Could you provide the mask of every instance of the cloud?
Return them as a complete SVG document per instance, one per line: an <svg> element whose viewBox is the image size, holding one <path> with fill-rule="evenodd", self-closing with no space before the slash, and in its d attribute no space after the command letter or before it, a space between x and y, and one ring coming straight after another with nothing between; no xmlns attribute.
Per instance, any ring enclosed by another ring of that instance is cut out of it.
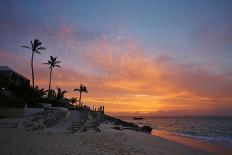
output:
<svg viewBox="0 0 232 155"><path fill-rule="evenodd" d="M47 88L48 84L48 68L41 63L46 61L49 55L56 55L62 62L62 69L55 69L53 73L52 84L53 88L58 86L69 91L66 97L77 96L79 95L72 91L82 83L86 85L89 90L89 94L85 94L84 101L90 105L105 105L107 111L111 113L120 112L142 112L151 114L155 111L168 111L172 114L178 110L182 111L191 110L197 114L210 111L215 112L215 107L219 108L220 106L229 107L232 102L231 94L232 86L231 73L217 74L197 64L184 63L167 54L156 55L146 54L152 49L141 47L135 39L119 37L115 33L115 39L105 34L98 35L97 37L90 35L83 40L80 34L78 37L77 28L68 25L64 25L54 30L48 29L49 34L53 36L47 36L49 41L43 43L47 49L42 55L35 56L35 66L36 82L39 86ZM0 49L0 62L4 65L8 65L19 72L30 78L30 56L27 57L22 53ZM154 49L153 53L157 53ZM202 109L201 113L198 109Z"/></svg>
<svg viewBox="0 0 232 155"><path fill-rule="evenodd" d="M232 27L232 22L230 21L224 21L224 23L210 23L204 24L200 26L194 31L193 35L192 35L196 42L199 47L204 48L202 49L206 52L215 53L220 53L225 51L231 49L232 34L231 25Z"/></svg>

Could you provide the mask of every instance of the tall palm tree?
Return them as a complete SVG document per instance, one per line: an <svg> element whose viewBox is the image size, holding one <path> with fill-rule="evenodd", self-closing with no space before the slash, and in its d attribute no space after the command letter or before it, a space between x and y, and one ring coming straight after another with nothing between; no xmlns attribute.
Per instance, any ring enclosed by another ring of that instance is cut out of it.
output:
<svg viewBox="0 0 232 155"><path fill-rule="evenodd" d="M86 86L84 86L81 84L79 89L74 89L74 91L79 91L80 95L79 100L79 106L81 106L81 98L82 92L88 93Z"/></svg>
<svg viewBox="0 0 232 155"><path fill-rule="evenodd" d="M28 46L21 46L21 47L29 49L32 51L31 62L32 79L32 84L33 90L35 85L34 82L34 70L33 65L34 53L42 54L38 51L42 50L46 50L44 49L46 48L42 47L41 48L42 42L39 41L39 39L35 39L32 41L30 41L31 45L30 47Z"/></svg>
<svg viewBox="0 0 232 155"><path fill-rule="evenodd" d="M45 63L43 64L49 65L50 74L49 79L49 84L48 97L50 96L51 84L51 79L53 68L57 67L60 68L61 68L61 66L57 64L61 63L61 61L57 61L57 57L50 56L50 61L49 59L47 63Z"/></svg>

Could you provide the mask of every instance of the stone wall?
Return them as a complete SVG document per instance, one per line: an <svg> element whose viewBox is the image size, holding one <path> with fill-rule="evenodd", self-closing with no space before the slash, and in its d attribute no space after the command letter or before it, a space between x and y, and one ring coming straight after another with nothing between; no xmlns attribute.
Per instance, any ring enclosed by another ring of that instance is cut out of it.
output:
<svg viewBox="0 0 232 155"><path fill-rule="evenodd" d="M7 118L20 118L24 117L24 109L22 108L14 108L0 107L0 117Z"/></svg>

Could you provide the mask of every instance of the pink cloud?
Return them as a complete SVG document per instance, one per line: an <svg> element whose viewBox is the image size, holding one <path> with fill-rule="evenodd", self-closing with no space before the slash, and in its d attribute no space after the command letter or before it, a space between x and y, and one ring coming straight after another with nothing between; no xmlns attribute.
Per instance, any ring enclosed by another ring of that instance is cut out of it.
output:
<svg viewBox="0 0 232 155"><path fill-rule="evenodd" d="M126 111L133 111L137 110L146 111L154 111L167 108L170 110L176 110L180 108L185 109L196 109L201 107L205 110L211 106L220 107L222 103L224 107L231 107L232 100L231 96L232 86L232 82L230 74L224 75L216 74L211 71L196 64L185 64L168 55L153 56L145 54L148 49L140 47L136 40L131 39L122 39L116 40L105 37L101 37L85 42L79 42L78 36L74 35L75 31L72 27L64 26L56 32L55 43L53 49L49 49L44 55L56 54L62 61L62 69L54 69L52 84L54 88L58 86L62 88L70 91L67 96L77 95L72 90L80 85L80 83L86 84L90 92L86 97L86 102L92 105L103 104L107 106L110 112L114 112L121 109ZM4 65L8 65L19 72L30 78L30 56L26 57L22 54L0 50L0 62ZM36 82L39 86L47 88L48 84L48 68L41 63L46 62L46 57L37 55L35 62ZM131 96L131 94L137 94L137 96ZM203 102L206 106L202 106ZM211 108L212 111L216 110Z"/></svg>

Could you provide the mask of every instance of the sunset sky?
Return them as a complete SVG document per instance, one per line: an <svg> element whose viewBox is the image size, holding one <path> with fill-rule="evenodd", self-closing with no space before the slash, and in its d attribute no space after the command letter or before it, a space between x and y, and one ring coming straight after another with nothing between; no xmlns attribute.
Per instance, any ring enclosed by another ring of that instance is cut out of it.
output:
<svg viewBox="0 0 232 155"><path fill-rule="evenodd" d="M31 79L30 61L31 52L19 46L24 45L30 45L29 41L35 38L39 38L46 49L41 55L35 55L35 83L41 87L48 88L49 75L47 66L42 63L47 61L50 55L57 56L62 62L62 68L54 70L52 82L53 89L58 86L69 91L65 97L79 96L77 92L71 91L82 83L87 86L89 93L83 95L83 102L91 106L104 105L108 114L117 115L232 115L232 1L216 0L111 0L69 0L65 1L57 0L42 0L38 1L32 0L0 0L0 65L6 65L25 76Z"/></svg>

